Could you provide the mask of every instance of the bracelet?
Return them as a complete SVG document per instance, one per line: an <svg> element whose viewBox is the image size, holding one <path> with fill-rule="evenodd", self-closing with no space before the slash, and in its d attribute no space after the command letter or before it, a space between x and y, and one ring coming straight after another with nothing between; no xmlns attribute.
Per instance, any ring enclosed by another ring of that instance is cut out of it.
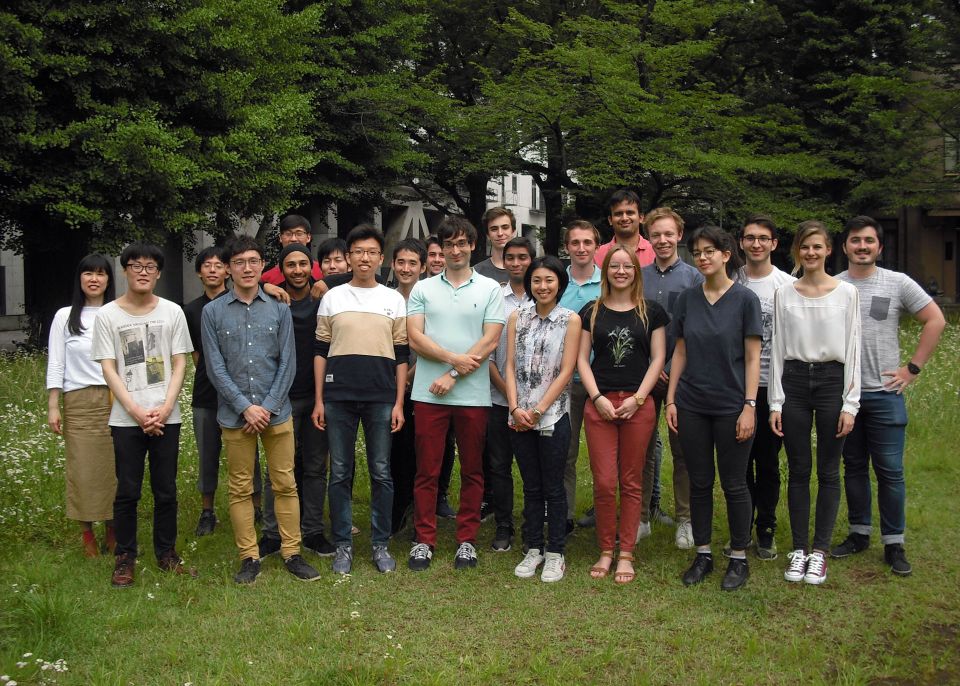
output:
<svg viewBox="0 0 960 686"><path fill-rule="evenodd" d="M539 418L537 419L542 418L543 414L539 409L535 408L531 411Z"/></svg>
<svg viewBox="0 0 960 686"><path fill-rule="evenodd" d="M599 392L593 396L590 397L591 401L595 403L597 399L601 397L602 395L603 394Z"/></svg>
<svg viewBox="0 0 960 686"><path fill-rule="evenodd" d="M664 407L675 406L676 404L675 402L665 403Z"/></svg>
<svg viewBox="0 0 960 686"><path fill-rule="evenodd" d="M515 411L519 409L519 406L517 406L510 410L509 411L508 415L512 415Z"/></svg>

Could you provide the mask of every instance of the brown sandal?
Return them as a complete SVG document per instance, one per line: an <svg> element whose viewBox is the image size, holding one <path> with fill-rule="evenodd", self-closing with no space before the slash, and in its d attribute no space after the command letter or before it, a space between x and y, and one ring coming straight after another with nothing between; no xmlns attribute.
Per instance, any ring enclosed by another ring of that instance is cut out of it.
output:
<svg viewBox="0 0 960 686"><path fill-rule="evenodd" d="M627 584L633 581L636 575L635 570L631 569L630 571L622 571L618 569L614 574L614 582L618 584ZM622 550L618 556L618 563L622 561L629 561L631 564L631 568L634 560L634 555L630 552L622 552Z"/></svg>
<svg viewBox="0 0 960 686"><path fill-rule="evenodd" d="M600 553L600 560L590 568L590 574L593 579L602 579L609 575L613 562L613 556L614 554L612 550L602 550ZM609 562L606 567L600 565L604 558L608 558Z"/></svg>

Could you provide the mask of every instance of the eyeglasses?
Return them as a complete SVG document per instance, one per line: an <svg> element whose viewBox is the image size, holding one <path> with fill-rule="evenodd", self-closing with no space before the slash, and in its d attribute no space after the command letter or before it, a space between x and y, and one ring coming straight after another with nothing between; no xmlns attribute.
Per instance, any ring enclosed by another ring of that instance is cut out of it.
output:
<svg viewBox="0 0 960 686"><path fill-rule="evenodd" d="M291 236L300 239L306 238L309 235L306 231L299 229L295 230L291 230L285 231L280 235Z"/></svg>
<svg viewBox="0 0 960 686"><path fill-rule="evenodd" d="M705 249L701 251L692 251L692 256L696 261L702 257L708 259L712 259L719 251L718 249L711 247Z"/></svg>
<svg viewBox="0 0 960 686"><path fill-rule="evenodd" d="M631 264L614 264L612 263L608 265L609 270L614 272L622 270L626 272L631 272L635 270L635 266Z"/></svg>
<svg viewBox="0 0 960 686"><path fill-rule="evenodd" d="M260 258L250 258L246 259L235 259L230 261L231 266L238 269L242 269L248 266L252 268L257 268L263 264L263 260Z"/></svg>
<svg viewBox="0 0 960 686"><path fill-rule="evenodd" d="M377 249L354 249L349 252L356 258L361 258L364 256L368 256L372 258L377 258L383 253Z"/></svg>
<svg viewBox="0 0 960 686"><path fill-rule="evenodd" d="M152 274L158 272L158 266L153 263L149 264L133 263L129 263L127 266L128 269L136 273L143 273Z"/></svg>
<svg viewBox="0 0 960 686"><path fill-rule="evenodd" d="M454 249L465 250L470 247L470 242L464 238L460 240L455 242L449 241L443 241L443 250L450 250Z"/></svg>
<svg viewBox="0 0 960 686"><path fill-rule="evenodd" d="M759 243L762 245L769 243L773 239L769 236L765 235L755 236L757 235L744 235L742 238L743 241L747 243Z"/></svg>

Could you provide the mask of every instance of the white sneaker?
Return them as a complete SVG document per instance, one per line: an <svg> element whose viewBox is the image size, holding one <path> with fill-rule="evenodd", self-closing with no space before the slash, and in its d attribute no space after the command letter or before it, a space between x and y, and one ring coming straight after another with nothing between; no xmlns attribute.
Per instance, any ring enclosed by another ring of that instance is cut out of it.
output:
<svg viewBox="0 0 960 686"><path fill-rule="evenodd" d="M638 540L651 536L651 526L649 522L641 522L638 527L636 538Z"/></svg>
<svg viewBox="0 0 960 686"><path fill-rule="evenodd" d="M675 536L675 540L677 548L684 550L691 549L695 546L691 522L688 518L687 520L681 520L677 528Z"/></svg>
<svg viewBox="0 0 960 686"><path fill-rule="evenodd" d="M791 582L800 582L804 579L807 569L807 557L805 553L802 549L797 549L787 554L789 563L784 575L785 580Z"/></svg>
<svg viewBox="0 0 960 686"><path fill-rule="evenodd" d="M807 561L807 568L803 579L806 583L817 585L824 583L827 577L827 565L825 557L823 553L815 551L808 556Z"/></svg>
<svg viewBox="0 0 960 686"><path fill-rule="evenodd" d="M541 581L549 583L559 581L564 577L565 569L565 564L564 555L557 553L553 553L547 552L543 569L541 576Z"/></svg>
<svg viewBox="0 0 960 686"><path fill-rule="evenodd" d="M523 559L515 568L515 575L519 578L530 578L535 576L537 568L544 562L545 558L541 553L540 549L530 548Z"/></svg>

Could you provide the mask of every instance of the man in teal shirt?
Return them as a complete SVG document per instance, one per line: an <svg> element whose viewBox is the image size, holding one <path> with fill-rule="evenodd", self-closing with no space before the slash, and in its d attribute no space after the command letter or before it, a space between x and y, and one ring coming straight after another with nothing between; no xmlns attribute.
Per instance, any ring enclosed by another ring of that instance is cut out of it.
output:
<svg viewBox="0 0 960 686"><path fill-rule="evenodd" d="M488 366L490 353L495 349L505 322L503 297L498 283L475 272L470 266L470 258L477 241L476 229L464 217L449 217L440 224L437 234L447 263L444 271L415 285L408 302L407 323L410 347L419 355L411 396L414 405L417 470L414 491L416 541L410 553L408 567L415 572L429 568L436 539L436 510L438 482L448 428L453 424L461 463L461 495L456 527L458 547L454 562L457 569L475 567L477 563L475 543L479 528L483 486L482 456L491 397Z"/></svg>

